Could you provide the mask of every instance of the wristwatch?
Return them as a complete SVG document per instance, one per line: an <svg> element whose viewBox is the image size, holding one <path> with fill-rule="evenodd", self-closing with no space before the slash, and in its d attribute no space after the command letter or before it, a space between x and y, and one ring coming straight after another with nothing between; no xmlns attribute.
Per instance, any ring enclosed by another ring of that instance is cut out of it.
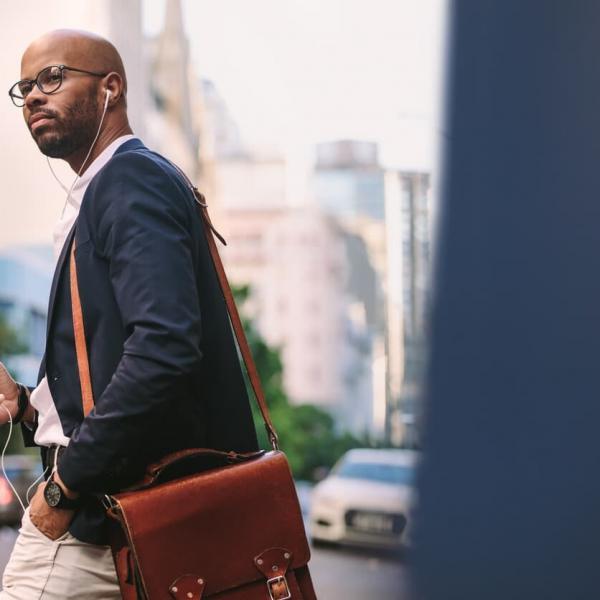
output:
<svg viewBox="0 0 600 600"><path fill-rule="evenodd" d="M17 383L18 395L18 410L13 420L13 424L19 423L22 419L29 406L30 395L29 390L26 386L19 383Z"/></svg>
<svg viewBox="0 0 600 600"><path fill-rule="evenodd" d="M68 498L61 486L54 481L54 474L53 472L48 480L44 489L44 497L47 503L50 507L55 508L70 510L77 508L80 505L79 500Z"/></svg>

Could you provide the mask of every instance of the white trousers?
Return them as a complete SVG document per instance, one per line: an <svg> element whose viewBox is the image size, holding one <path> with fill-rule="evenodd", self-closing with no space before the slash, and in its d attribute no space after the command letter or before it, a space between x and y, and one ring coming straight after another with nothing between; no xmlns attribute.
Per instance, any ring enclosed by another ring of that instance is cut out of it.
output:
<svg viewBox="0 0 600 600"><path fill-rule="evenodd" d="M85 598L87 600L117 600L121 598L110 547L90 544L79 541L68 532L53 542L43 534L32 524L27 508L22 520L22 525L10 558L6 566L2 580L3 589L0 593L0 600L65 600Z"/></svg>

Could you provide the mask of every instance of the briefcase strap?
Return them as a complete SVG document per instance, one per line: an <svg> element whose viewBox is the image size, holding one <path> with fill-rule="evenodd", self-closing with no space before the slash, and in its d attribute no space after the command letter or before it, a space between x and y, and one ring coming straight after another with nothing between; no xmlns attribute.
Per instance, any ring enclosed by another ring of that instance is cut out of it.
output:
<svg viewBox="0 0 600 600"><path fill-rule="evenodd" d="M279 450L278 437L271 419L258 373L228 281L224 269L213 235L213 232L225 246L226 242L213 226L208 213L208 208L205 198L191 182L187 176L177 165L173 165L183 177L192 192L198 206L208 245L220 286L226 302L228 312L243 359L265 426L269 440L274 450ZM84 323L78 284L75 256L76 242L73 236L70 258L70 279L72 311L77 361L81 387L84 415L88 414L94 406L94 402L89 365L88 353L85 338Z"/></svg>

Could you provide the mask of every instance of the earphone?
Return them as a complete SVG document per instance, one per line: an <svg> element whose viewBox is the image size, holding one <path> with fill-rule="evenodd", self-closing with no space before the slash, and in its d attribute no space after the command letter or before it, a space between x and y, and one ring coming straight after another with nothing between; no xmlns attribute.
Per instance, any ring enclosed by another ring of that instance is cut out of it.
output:
<svg viewBox="0 0 600 600"><path fill-rule="evenodd" d="M0 456L0 467L5 479L13 492L23 512L25 512L26 508L24 502L15 488L8 475L5 468L4 461L5 454L11 438L13 429L13 423L12 416L7 407L2 404L0 407L4 409L8 415L9 420L8 422L10 427L8 435ZM42 479L43 479L49 467L45 467L41 475L37 477L33 483L28 488L25 493L26 502L29 506L30 500L30 493L33 487ZM4 400L4 396L2 396L2 400Z"/></svg>
<svg viewBox="0 0 600 600"><path fill-rule="evenodd" d="M61 219L64 215L65 209L75 185L81 175L81 173L88 160L100 134L107 110L109 101L113 93L107 87L105 90L105 98L103 110L95 137L83 162L69 190L65 187L55 174L47 155L46 157L47 163L52 174L62 188L68 193L62 210ZM10 487L24 512L26 510L25 505L9 478L5 470L4 459L6 451L12 435L13 427L12 415L6 406L0 403L0 408L4 409L8 415L9 431L6 441L0 455L0 469ZM41 474L29 487L25 493L25 498L28 505L29 503L29 496L32 489L46 474L48 467L46 467ZM4 396L0 396L3 400Z"/></svg>
<svg viewBox="0 0 600 600"><path fill-rule="evenodd" d="M67 204L68 204L70 197L75 185L79 179L82 171L88 160L99 136L107 111L109 101L113 93L107 88L105 88L105 100L102 114L96 135L82 164L71 186L67 191L67 189L54 172L48 157L46 156L47 163L53 176L62 188L68 193L61 213L61 219L63 218Z"/></svg>

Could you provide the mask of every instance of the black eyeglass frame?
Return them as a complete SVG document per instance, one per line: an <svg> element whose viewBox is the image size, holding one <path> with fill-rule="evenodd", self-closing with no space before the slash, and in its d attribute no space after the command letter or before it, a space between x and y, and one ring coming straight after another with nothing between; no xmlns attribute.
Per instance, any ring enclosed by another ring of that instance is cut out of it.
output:
<svg viewBox="0 0 600 600"><path fill-rule="evenodd" d="M63 72L66 70L78 72L97 77L104 77L110 73L99 73L63 65L50 65L45 67L37 74L35 79L26 79L20 80L11 86L8 93L14 105L18 107L24 107L27 95L33 91L33 86L36 85L41 92L47 95L50 95L58 91L63 84L64 78ZM38 81L41 74L48 70L48 69L58 68L60 72L60 81L56 87L50 91L45 91ZM19 86L24 83L28 83L32 84L31 90L23 96ZM18 89L18 93L14 91Z"/></svg>

